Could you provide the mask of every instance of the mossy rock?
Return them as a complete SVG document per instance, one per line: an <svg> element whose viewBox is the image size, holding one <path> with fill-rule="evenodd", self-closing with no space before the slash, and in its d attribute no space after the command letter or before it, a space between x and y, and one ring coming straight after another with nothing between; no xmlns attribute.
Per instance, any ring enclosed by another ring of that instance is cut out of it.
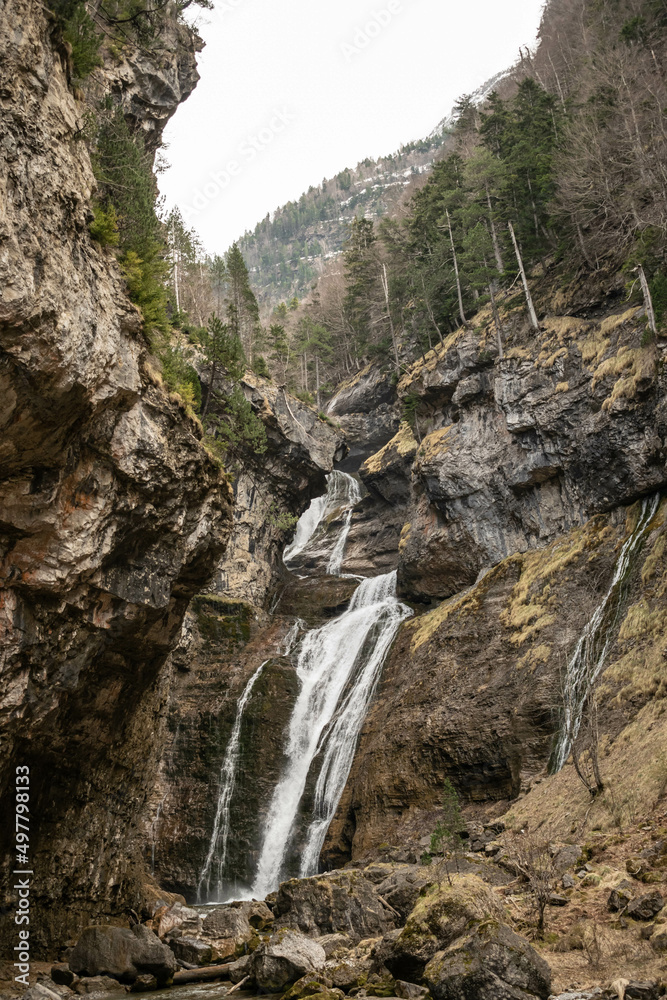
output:
<svg viewBox="0 0 667 1000"><path fill-rule="evenodd" d="M283 995L282 1000L304 1000L304 998L324 994L330 992L337 995L342 995L342 991L336 990L332 990L332 984L331 980L318 974L311 973L304 976L291 986Z"/></svg>
<svg viewBox="0 0 667 1000"><path fill-rule="evenodd" d="M432 885L420 896L403 929L393 943L384 964L399 979L411 979L420 975L428 961L438 952L479 923L490 918L502 919L504 912L501 902L492 890L480 879L473 875L457 875L452 878L451 884L447 881Z"/></svg>

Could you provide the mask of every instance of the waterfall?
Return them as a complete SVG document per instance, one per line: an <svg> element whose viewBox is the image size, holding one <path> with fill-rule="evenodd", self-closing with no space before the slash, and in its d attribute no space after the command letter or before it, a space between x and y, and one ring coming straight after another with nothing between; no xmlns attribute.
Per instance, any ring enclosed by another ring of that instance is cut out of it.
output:
<svg viewBox="0 0 667 1000"><path fill-rule="evenodd" d="M222 763L218 800L212 835L206 860L200 874L196 898L200 901L204 887L207 900L210 894L212 866L215 860L218 872L217 887L218 896L222 891L222 875L226 861L227 845L230 829L230 804L235 785L240 752L240 737L243 714L255 684L263 669L269 661L267 659L255 672L249 680L238 702L233 728Z"/></svg>
<svg viewBox="0 0 667 1000"><path fill-rule="evenodd" d="M396 598L396 572L380 577L364 580L354 593L348 609L338 618L306 634L299 650L297 668L300 690L290 721L286 750L287 763L269 806L256 878L251 892L260 899L278 885L310 770L316 755L323 754L322 767L317 785L315 812L309 830L303 864L310 874L315 870L320 849L349 773L359 734L387 652L401 623L413 613Z"/></svg>
<svg viewBox="0 0 667 1000"><path fill-rule="evenodd" d="M643 501L637 525L622 547L609 589L586 625L567 666L564 682L563 703L563 721L552 759L552 774L560 771L569 757L574 741L577 737L586 700L604 665L614 634L620 610L624 586L630 571L634 556L643 542L650 524L660 504L660 494Z"/></svg>
<svg viewBox="0 0 667 1000"><path fill-rule="evenodd" d="M340 575L346 541L350 530L353 508L361 498L359 484L351 475L335 470L327 476L327 492L324 496L314 499L298 522L294 539L284 552L283 559L286 565L304 551L317 532L319 527L331 516L342 509L346 510L344 526L338 537L326 571L332 575Z"/></svg>

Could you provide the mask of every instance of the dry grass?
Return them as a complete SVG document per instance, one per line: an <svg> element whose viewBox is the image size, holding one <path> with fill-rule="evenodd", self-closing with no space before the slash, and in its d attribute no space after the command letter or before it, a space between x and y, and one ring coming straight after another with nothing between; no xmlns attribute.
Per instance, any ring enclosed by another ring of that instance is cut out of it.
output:
<svg viewBox="0 0 667 1000"><path fill-rule="evenodd" d="M609 542L613 537L613 529L606 525L604 518L592 518L581 528L574 530L544 549L535 550L513 558L521 561L521 575L513 590L510 600L501 614L501 621L509 629L514 630L509 640L516 646L520 646L556 621L553 610L557 602L553 585L556 580L561 582L569 578L569 571L583 560L594 559L600 546Z"/></svg>
<svg viewBox="0 0 667 1000"><path fill-rule="evenodd" d="M446 453L449 449L445 443L453 429L454 425L450 425L430 433L422 442L417 453L418 460L423 463L435 461L442 455Z"/></svg>
<svg viewBox="0 0 667 1000"><path fill-rule="evenodd" d="M403 459L412 455L416 452L418 446L411 427L404 421L400 426L398 433L379 451L367 459L362 468L366 473L376 474L392 464L396 458Z"/></svg>

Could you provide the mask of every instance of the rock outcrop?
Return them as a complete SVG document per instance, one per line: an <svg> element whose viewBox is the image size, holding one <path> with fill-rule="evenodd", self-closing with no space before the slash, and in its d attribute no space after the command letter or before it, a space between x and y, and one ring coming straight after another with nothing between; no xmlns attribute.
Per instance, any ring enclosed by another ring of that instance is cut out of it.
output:
<svg viewBox="0 0 667 1000"><path fill-rule="evenodd" d="M242 388L267 431L267 452L247 464L235 481L234 525L226 552L206 593L196 598L188 614L175 661L178 668L169 709L169 738L152 798L152 815L146 828L147 854L161 883L195 902L214 827L224 755L235 719L238 700L250 678L264 662L244 715L238 781L243 792L228 844L229 869L237 870L237 889L243 888L251 875L260 837L261 821L280 773L283 735L298 689L293 663L282 654L284 638L293 622L294 580L282 563L282 553L294 530L295 521L313 496L326 491L326 476L346 450L340 433L318 417L315 411L267 381L247 373ZM310 584L305 596L309 616L320 616L328 594L320 600ZM345 601L350 591L349 581L337 581L335 605ZM264 608L274 604L273 620Z"/></svg>
<svg viewBox="0 0 667 1000"><path fill-rule="evenodd" d="M667 397L661 340L647 343L637 309L612 312L599 302L594 318L547 316L538 337L508 334L505 357L500 359L484 312L475 330L460 330L413 367L397 387L400 396L420 399L413 431L404 423L396 436L361 466L361 477L372 495L404 517L398 556L399 592L421 603L443 601L436 610L404 624L386 665L378 695L367 719L350 778L325 845L323 858L335 867L388 841L400 844L435 824L440 787L450 777L467 801L513 800L547 767L559 723L561 673L590 615L608 591L617 557L639 514L633 500L662 491L667 484ZM601 724L613 739L659 689L664 504L624 587L618 620L612 628L602 689ZM635 650L643 621L641 656Z"/></svg>
<svg viewBox="0 0 667 1000"><path fill-rule="evenodd" d="M403 595L417 599L446 598L473 584L480 573L513 553L540 547L592 517L667 486L667 385L658 345L643 345L642 310L630 309L594 321L564 315L545 319L539 338L511 349L501 360L491 337L462 328L402 379L398 394L418 396L421 441L412 470L412 502L401 541L399 584ZM401 479L393 450L373 460L375 477L390 482L395 492Z"/></svg>
<svg viewBox="0 0 667 1000"><path fill-rule="evenodd" d="M88 231L95 181L85 143L76 141L85 107L68 88L66 54L56 51L46 8L28 0L5 5L0 23L0 86L3 108L0 282L0 449L2 677L0 693L2 795L8 810L16 765L30 767L32 901L42 916L31 937L35 955L72 936L95 915L113 916L128 905L141 908L141 876L137 819L151 789L163 739L163 719L172 670L168 662L191 597L212 577L231 526L229 490L218 468L201 447L198 428L156 382L147 364L149 352L138 311L129 301L116 259L92 240ZM124 72L135 103L157 107L156 82L165 71L144 54ZM155 136L188 88L164 89L150 128ZM194 43L185 29L188 45L173 53L182 77L194 74ZM9 858L10 826L3 825L3 857Z"/></svg>

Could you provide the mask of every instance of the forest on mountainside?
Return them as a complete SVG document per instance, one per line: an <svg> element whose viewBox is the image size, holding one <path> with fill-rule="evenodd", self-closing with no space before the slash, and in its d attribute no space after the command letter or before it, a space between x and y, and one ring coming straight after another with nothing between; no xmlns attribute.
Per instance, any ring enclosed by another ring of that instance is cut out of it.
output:
<svg viewBox="0 0 667 1000"><path fill-rule="evenodd" d="M460 100L447 156L436 164L429 179L394 216L373 221L359 214L351 223L341 259L333 260L304 302L289 301L276 307L265 332L258 328L248 356L282 382L320 406L325 392L374 358L398 369L432 346L490 301L500 328L499 299L520 280L520 268L558 268L564 280L580 271L624 271L628 293L640 302L648 289L657 324L667 308L666 246L667 180L666 86L664 73L667 5L663 0L554 0L545 12L536 56L523 58L521 72L479 106L471 97Z"/></svg>
<svg viewBox="0 0 667 1000"><path fill-rule="evenodd" d="M110 104L102 105L87 125L100 191L92 235L117 251L133 298L144 313L145 324L167 385L183 398L188 409L203 416L210 445L224 457L248 443L261 452L261 435L237 385L246 365L320 407L336 385L374 359L397 373L490 302L501 342L504 299L525 287L529 322L538 324L524 272L549 270L565 282L579 272L624 273L628 297L647 304L649 338L667 310L666 250L667 246L667 86L664 73L667 20L667 0L554 0L546 7L536 55L522 55L521 64L482 102L466 96L458 103L443 157L435 164L426 183L382 218L368 219L363 208L352 214L341 256L334 257L301 303L294 295L278 305L264 323L243 245L236 244L223 258L208 256L177 210L159 218L150 172L153 157ZM270 232L289 240L311 217L326 216L342 193L355 191L355 174L345 170L327 192L321 186L258 227L253 239Z"/></svg>
<svg viewBox="0 0 667 1000"><path fill-rule="evenodd" d="M239 244L250 269L261 307L274 305L277 300L305 295L328 261L333 260L341 253L350 223L358 214L374 219L393 214L404 195L413 191L441 153L449 132L445 121L427 138L403 145L396 153L377 160L367 158L354 168L346 168L331 179L325 179L316 187L312 186L297 201L289 202L264 218L253 230L245 233Z"/></svg>

